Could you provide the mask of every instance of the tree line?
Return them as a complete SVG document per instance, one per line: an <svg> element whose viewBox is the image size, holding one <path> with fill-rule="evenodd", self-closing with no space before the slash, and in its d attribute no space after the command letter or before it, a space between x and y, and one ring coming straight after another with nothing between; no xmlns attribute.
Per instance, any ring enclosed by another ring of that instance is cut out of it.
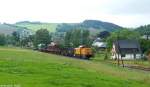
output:
<svg viewBox="0 0 150 87"><path fill-rule="evenodd" d="M17 32L13 32L12 35L7 36L3 34L0 34L0 45L10 45L14 46L27 47L32 47L30 46L37 48L39 44L44 44L46 46L52 42L52 36L50 32L46 29L41 29L37 31L36 32L36 33L32 35L28 35L30 36L24 38L20 38L20 34ZM92 41L90 38L90 34L89 30L83 29L72 29L74 30L67 31L64 36L65 37L60 37L65 41L60 42L60 45L68 47L79 47L77 46L82 45L91 46L89 45L93 42Z"/></svg>
<svg viewBox="0 0 150 87"><path fill-rule="evenodd" d="M144 36L145 34L146 33L140 34L143 33L136 30L126 29L119 29L118 31L112 32L105 31L101 32L94 38L92 38L90 34L91 32L87 29L77 28L79 29L74 29L68 30L65 34L63 38L62 36L59 38L62 38L61 42L58 43L61 45L67 47L77 47L81 45L85 45L91 47L91 45L94 39L99 37L103 39L103 41L107 42L107 46L109 50L110 49L112 48L112 43L117 40L127 39L136 40L141 43L142 52L145 53L146 51L150 49L150 40L141 38L143 34ZM55 41L51 38L53 38L50 32L46 29L41 29L37 31L36 32L36 33L25 38L21 39L18 32L13 32L11 36L2 34L0 34L0 45L10 45L24 47L28 47L37 48L38 46L38 44L45 44L45 46L46 46L52 42L53 41ZM146 36L147 35L150 35L147 30ZM146 27L146 29L150 29L148 28Z"/></svg>
<svg viewBox="0 0 150 87"><path fill-rule="evenodd" d="M48 30L46 29L41 29L37 31L34 35L30 35L27 37L21 38L19 32L16 32L16 31L11 34L13 35L8 35L0 34L0 44L1 46L8 45L16 46L23 47L31 47L31 45L35 47L37 47L37 44L43 43L44 45L45 43L48 44L50 42L51 38Z"/></svg>

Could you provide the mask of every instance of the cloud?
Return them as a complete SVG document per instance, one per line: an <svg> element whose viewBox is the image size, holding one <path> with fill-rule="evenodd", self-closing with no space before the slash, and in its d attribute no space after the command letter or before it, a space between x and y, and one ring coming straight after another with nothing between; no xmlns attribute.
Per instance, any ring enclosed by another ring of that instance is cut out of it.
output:
<svg viewBox="0 0 150 87"><path fill-rule="evenodd" d="M106 7L105 11L106 9L109 13L118 14L150 14L150 8L149 10L150 7L149 2L150 4L150 0L109 0L113 2L109 4L108 9L106 6L105 9Z"/></svg>
<svg viewBox="0 0 150 87"><path fill-rule="evenodd" d="M94 19L111 22L118 24L122 26L129 27L135 27L141 25L150 23L149 16L150 18L150 4L149 6L150 0L0 0L0 12L1 10L0 17L0 21L3 22L13 23L17 21L29 20L34 21L53 22L80 22L86 19Z"/></svg>

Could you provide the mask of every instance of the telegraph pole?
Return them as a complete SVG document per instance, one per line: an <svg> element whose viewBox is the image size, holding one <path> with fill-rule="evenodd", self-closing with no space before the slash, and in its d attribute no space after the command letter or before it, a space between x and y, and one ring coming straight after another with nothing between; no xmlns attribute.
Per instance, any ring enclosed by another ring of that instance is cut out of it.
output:
<svg viewBox="0 0 150 87"><path fill-rule="evenodd" d="M81 29L81 45L83 45L83 29Z"/></svg>

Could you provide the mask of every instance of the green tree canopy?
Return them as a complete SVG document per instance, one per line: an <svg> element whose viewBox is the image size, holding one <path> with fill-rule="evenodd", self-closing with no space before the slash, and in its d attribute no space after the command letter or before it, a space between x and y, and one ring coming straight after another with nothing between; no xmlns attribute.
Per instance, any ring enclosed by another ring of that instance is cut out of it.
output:
<svg viewBox="0 0 150 87"><path fill-rule="evenodd" d="M0 34L0 45L5 45L6 43L6 38L4 34Z"/></svg>
<svg viewBox="0 0 150 87"><path fill-rule="evenodd" d="M12 33L13 45L18 46L20 45L20 36L18 32L15 31Z"/></svg>
<svg viewBox="0 0 150 87"><path fill-rule="evenodd" d="M107 42L108 48L112 48L112 43L117 40L129 39L130 40L139 40L140 38L140 34L138 32L127 29L123 29L115 32L112 32L110 36L107 38Z"/></svg>
<svg viewBox="0 0 150 87"><path fill-rule="evenodd" d="M46 45L50 43L51 39L51 37L48 30L46 29L41 29L37 31L35 35L35 37L34 44L36 48L38 44L45 44Z"/></svg>
<svg viewBox="0 0 150 87"><path fill-rule="evenodd" d="M140 39L141 49L142 47L142 52L145 53L150 50L150 40L142 39Z"/></svg>
<svg viewBox="0 0 150 87"><path fill-rule="evenodd" d="M147 37L150 37L150 25L144 25L146 26L141 26L134 30L137 31L142 35L146 35L148 41L149 38Z"/></svg>
<svg viewBox="0 0 150 87"><path fill-rule="evenodd" d="M65 40L65 45L68 46L78 47L80 45L84 45L89 46L91 41L89 37L90 33L89 34L89 30L81 29L74 29L72 30L71 30L67 32L66 31Z"/></svg>
<svg viewBox="0 0 150 87"><path fill-rule="evenodd" d="M144 25L146 26L141 26L134 30L137 31L142 35L150 35L150 25Z"/></svg>

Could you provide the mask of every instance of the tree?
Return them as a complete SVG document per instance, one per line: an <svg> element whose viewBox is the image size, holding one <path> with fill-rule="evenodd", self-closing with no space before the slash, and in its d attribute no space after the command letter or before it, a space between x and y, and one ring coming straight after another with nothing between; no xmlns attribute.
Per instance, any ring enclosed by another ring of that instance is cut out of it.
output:
<svg viewBox="0 0 150 87"><path fill-rule="evenodd" d="M50 43L51 39L51 37L48 30L46 29L41 29L37 31L35 35L34 46L37 47L39 43L40 44L45 44L46 45Z"/></svg>
<svg viewBox="0 0 150 87"><path fill-rule="evenodd" d="M92 42L90 38L88 37L90 37L90 33L89 30L83 30L82 33L82 40L83 40L82 44L84 45L84 44L88 46L90 46Z"/></svg>
<svg viewBox="0 0 150 87"><path fill-rule="evenodd" d="M6 38L4 34L0 34L0 45L5 45L6 43Z"/></svg>
<svg viewBox="0 0 150 87"><path fill-rule="evenodd" d="M112 47L112 43L117 40L129 39L130 40L139 40L140 36L140 34L138 32L127 29L123 29L115 32L112 32L110 36L108 37L106 41L107 41L108 48L111 49Z"/></svg>
<svg viewBox="0 0 150 87"><path fill-rule="evenodd" d="M67 32L66 31L65 40L65 45L68 46L78 47L80 45L84 45L89 46L91 41L89 37L90 33L89 34L89 30L81 29L74 29L72 30L71 30Z"/></svg>
<svg viewBox="0 0 150 87"><path fill-rule="evenodd" d="M147 39L146 37L147 41L149 36L150 38L150 25L144 25L146 26L141 26L134 30L137 31L142 35L146 35Z"/></svg>
<svg viewBox="0 0 150 87"><path fill-rule="evenodd" d="M142 53L146 53L149 49L150 51L150 40L140 39L141 49L142 47Z"/></svg>
<svg viewBox="0 0 150 87"><path fill-rule="evenodd" d="M70 31L66 32L66 34L64 40L65 38L64 42L65 40L65 45L68 46L72 45L71 44L71 38L72 34L71 36L72 32L73 31Z"/></svg>
<svg viewBox="0 0 150 87"><path fill-rule="evenodd" d="M110 32L106 31L103 31L99 33L98 36L99 37L103 39L105 39L110 36Z"/></svg>
<svg viewBox="0 0 150 87"><path fill-rule="evenodd" d="M34 35L30 35L29 37L24 37L24 39L21 39L20 44L22 47L32 47L31 44L33 45L34 39Z"/></svg>
<svg viewBox="0 0 150 87"><path fill-rule="evenodd" d="M13 45L17 45L16 46L20 45L20 36L18 32L14 31L12 34L13 40Z"/></svg>
<svg viewBox="0 0 150 87"><path fill-rule="evenodd" d="M6 40L6 44L9 45L13 45L15 43L14 40L14 39L12 35L7 35L5 36Z"/></svg>

